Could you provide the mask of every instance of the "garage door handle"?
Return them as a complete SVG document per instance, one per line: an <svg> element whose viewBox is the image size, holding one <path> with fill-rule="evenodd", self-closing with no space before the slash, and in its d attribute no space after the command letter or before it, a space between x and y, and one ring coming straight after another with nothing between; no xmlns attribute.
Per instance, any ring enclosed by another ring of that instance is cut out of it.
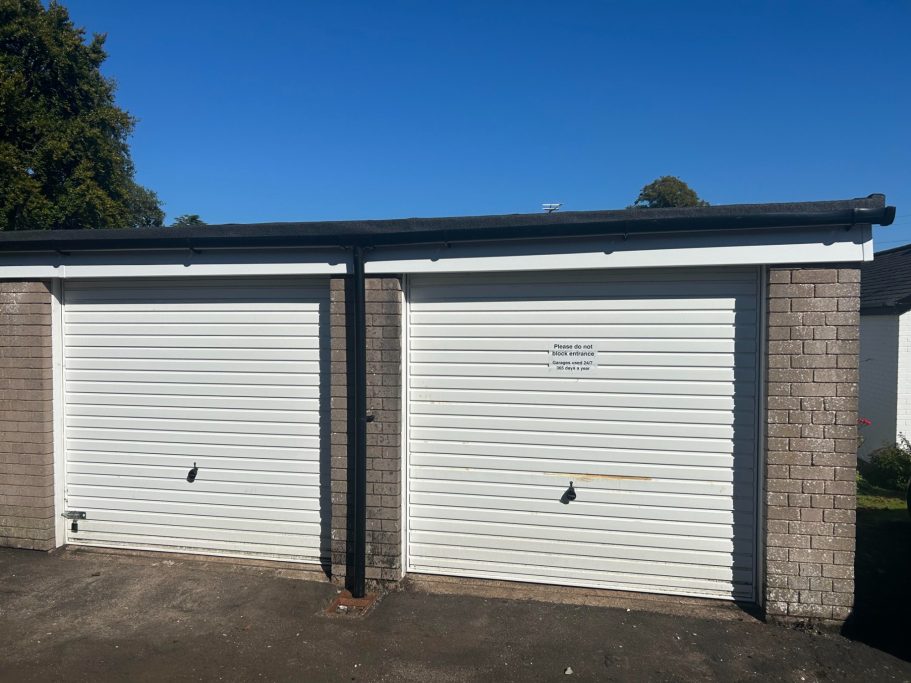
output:
<svg viewBox="0 0 911 683"><path fill-rule="evenodd" d="M576 499L576 493L575 491L572 480L568 488L561 497L560 502L564 504L568 504Z"/></svg>
<svg viewBox="0 0 911 683"><path fill-rule="evenodd" d="M198 472L198 467L194 461L194 466L189 471L186 478L187 482L192 483L194 482L197 476Z"/></svg>

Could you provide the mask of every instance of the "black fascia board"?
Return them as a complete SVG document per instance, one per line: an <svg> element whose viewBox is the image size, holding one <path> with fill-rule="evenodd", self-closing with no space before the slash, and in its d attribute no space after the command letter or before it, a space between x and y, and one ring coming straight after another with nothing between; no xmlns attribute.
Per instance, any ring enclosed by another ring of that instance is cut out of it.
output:
<svg viewBox="0 0 911 683"><path fill-rule="evenodd" d="M235 224L161 228L13 231L0 233L0 252L88 251L174 249L219 249L362 247L440 243L583 237L673 232L693 232L857 225L862 224L889 225L894 219L895 207L886 206L883 194L861 199L781 204L726 205L692 208L653 209L641 208L610 211L565 212L464 217L286 223Z"/></svg>

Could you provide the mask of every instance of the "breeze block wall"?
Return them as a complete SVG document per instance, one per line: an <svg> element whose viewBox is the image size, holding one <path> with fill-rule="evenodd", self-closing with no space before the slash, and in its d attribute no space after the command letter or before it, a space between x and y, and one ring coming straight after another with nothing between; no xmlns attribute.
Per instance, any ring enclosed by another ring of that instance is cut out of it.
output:
<svg viewBox="0 0 911 683"><path fill-rule="evenodd" d="M856 481L860 270L854 267L769 268L768 319L766 510L765 610L768 618L789 621L843 622L849 615L853 606L856 508Z"/></svg>
<svg viewBox="0 0 911 683"><path fill-rule="evenodd" d="M51 294L45 282L0 282L0 546L42 550L54 549L53 412L52 347L51 324Z"/></svg>
<svg viewBox="0 0 911 683"><path fill-rule="evenodd" d="M401 553L401 485L402 469L401 446L402 414L402 318L403 296L400 277L367 277L366 282L366 335L367 411L372 420L367 425L367 484L366 579L375 585L398 581L402 576ZM350 281L340 277L331 279L330 292L331 384L332 536L332 575L341 583L346 575L347 511L347 407L345 323L346 287Z"/></svg>

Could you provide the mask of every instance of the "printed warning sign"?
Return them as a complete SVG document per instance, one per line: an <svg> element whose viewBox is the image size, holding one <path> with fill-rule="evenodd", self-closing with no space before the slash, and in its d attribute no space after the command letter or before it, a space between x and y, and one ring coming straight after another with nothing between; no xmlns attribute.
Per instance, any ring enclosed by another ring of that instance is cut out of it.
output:
<svg viewBox="0 0 911 683"><path fill-rule="evenodd" d="M595 342L587 341L574 341L561 340L550 342L548 350L548 365L551 372L566 375L582 375L593 372L598 366L598 349Z"/></svg>

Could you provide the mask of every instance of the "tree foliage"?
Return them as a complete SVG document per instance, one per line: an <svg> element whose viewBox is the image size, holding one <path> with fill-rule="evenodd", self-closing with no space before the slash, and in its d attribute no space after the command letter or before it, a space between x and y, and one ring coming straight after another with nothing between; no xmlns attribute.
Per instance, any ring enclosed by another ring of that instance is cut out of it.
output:
<svg viewBox="0 0 911 683"><path fill-rule="evenodd" d="M115 83L101 74L100 68L105 59L104 36L96 35L86 43L84 30L74 26L65 8L52 1L46 10L39 0L0 0L0 230L101 228L161 225L164 218L156 193L137 184L127 142L136 120L114 104Z"/></svg>
<svg viewBox="0 0 911 683"><path fill-rule="evenodd" d="M868 463L858 458L858 466L862 474L867 481L875 486L891 490L904 491L909 485L909 479L911 479L911 442L902 434L898 443L877 450L871 456Z"/></svg>
<svg viewBox="0 0 911 683"><path fill-rule="evenodd" d="M694 207L709 206L708 202L701 199L693 189L680 179L674 176L662 176L643 187L632 207L649 208Z"/></svg>
<svg viewBox="0 0 911 683"><path fill-rule="evenodd" d="M160 201L155 192L133 182L130 188L130 198L128 204L128 210L127 227L153 227L162 226L165 215L160 205Z"/></svg>
<svg viewBox="0 0 911 683"><path fill-rule="evenodd" d="M179 216L174 220L173 227L195 226L202 225L206 225L206 222L202 220L200 216L196 214L185 214L180 216Z"/></svg>

